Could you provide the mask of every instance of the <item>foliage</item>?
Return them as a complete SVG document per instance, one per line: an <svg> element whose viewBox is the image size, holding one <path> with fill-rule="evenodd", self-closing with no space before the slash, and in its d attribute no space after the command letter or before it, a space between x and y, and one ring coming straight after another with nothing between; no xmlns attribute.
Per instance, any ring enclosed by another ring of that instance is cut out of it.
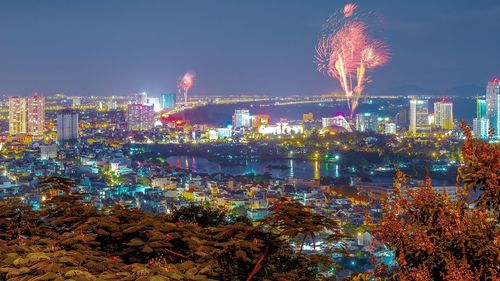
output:
<svg viewBox="0 0 500 281"><path fill-rule="evenodd" d="M63 192L65 194L69 194L71 190L72 186L73 188L75 184L71 179L68 179L63 177L55 176L51 176L49 177L45 177L40 180L39 185L40 190L45 193L49 193L52 197L53 196L57 195L59 192Z"/></svg>
<svg viewBox="0 0 500 281"><path fill-rule="evenodd" d="M462 182L465 190L473 189L474 191L481 190L479 198L476 202L482 207L489 208L495 212L497 216L500 215L500 143L490 144L478 139L473 139L471 130L463 122L461 126L467 138L462 149L462 153L464 161L464 165L459 168L459 178Z"/></svg>
<svg viewBox="0 0 500 281"><path fill-rule="evenodd" d="M464 165L460 171L460 179L465 187L457 187L457 197L454 201L445 193L440 193L433 189L431 181L427 176L422 187L414 188L409 185L406 176L402 171L397 170L393 191L383 207L384 215L375 232L376 236L388 246L395 251L398 266L390 276L398 280L498 280L500 276L500 236L498 208L499 188L498 178L500 166L500 153L498 144L489 144L472 138L469 130L464 126L467 139L463 148ZM480 196L478 200L474 200L468 189L480 189Z"/></svg>
<svg viewBox="0 0 500 281"><path fill-rule="evenodd" d="M91 205L81 201L79 196L70 193L64 194L59 193L45 201L42 210L34 211L15 202L0 202L0 280L221 280L313 280L320 276L320 265L329 266L329 260L323 256L302 253L291 246L288 238L299 232L288 230L284 236L275 234L276 226L263 221L257 226L239 222L229 223L223 220L226 210L205 205L197 206L193 205L175 210L172 215L158 216L118 205L105 212L98 211ZM307 212L314 222L330 222L292 204L291 210L298 210L302 221L307 221ZM300 229L309 235L324 228ZM278 228L296 228L281 222ZM278 210L285 210L288 203L284 201Z"/></svg>
<svg viewBox="0 0 500 281"><path fill-rule="evenodd" d="M187 206L183 206L178 209L173 209L169 219L175 222L190 223L194 223L202 227L225 225L226 223L225 217L226 218L227 211L224 207L210 205L208 202L206 202L199 204L191 204Z"/></svg>

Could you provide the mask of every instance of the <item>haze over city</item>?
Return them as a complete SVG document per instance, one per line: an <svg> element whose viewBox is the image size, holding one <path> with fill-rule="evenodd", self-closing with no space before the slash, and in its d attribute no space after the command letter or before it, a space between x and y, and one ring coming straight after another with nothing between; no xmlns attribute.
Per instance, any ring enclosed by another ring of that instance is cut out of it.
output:
<svg viewBox="0 0 500 281"><path fill-rule="evenodd" d="M258 94L263 95L312 95L338 91L341 87L327 78L317 75L313 62L314 49L322 23L334 11L345 5L347 1L319 0L307 4L302 1L128 1L36 1L25 0L21 1L1 1L0 7L0 93L11 95L28 95L35 91L50 95L61 93L72 95L125 95L143 91L158 94L164 91L175 91L177 78L190 69L197 72L199 82L194 86L193 93L199 95ZM382 94L388 89L407 91L413 88L404 85L414 85L424 89L445 90L462 85L474 85L484 88L485 82L499 70L500 61L495 59L500 37L494 35L499 27L495 17L500 11L500 2L492 0L468 1L411 1L403 4L396 0L382 1L358 1L362 10L377 13L382 19L378 33L392 47L392 61L372 75L376 82L367 86L367 93ZM469 92L458 90L460 96Z"/></svg>

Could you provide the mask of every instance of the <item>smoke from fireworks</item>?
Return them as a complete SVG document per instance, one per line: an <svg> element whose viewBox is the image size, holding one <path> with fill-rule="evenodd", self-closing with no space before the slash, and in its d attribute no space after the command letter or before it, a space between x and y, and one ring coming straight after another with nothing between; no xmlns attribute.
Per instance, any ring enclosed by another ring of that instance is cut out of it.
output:
<svg viewBox="0 0 500 281"><path fill-rule="evenodd" d="M184 100L184 104L187 105L188 95L189 90L190 90L193 85L195 77L196 76L194 72L189 71L179 78L177 85L179 93L183 95Z"/></svg>
<svg viewBox="0 0 500 281"><path fill-rule="evenodd" d="M338 80L346 96L349 108L351 111L351 118L358 105L359 99L364 89L366 83L370 82L366 72L383 65L389 60L389 48L384 42L374 39L368 32L368 25L363 21L361 16L356 14L357 5L351 3L346 5L341 12L338 12L328 19L326 27L316 46L315 62L317 65L317 70L322 73Z"/></svg>

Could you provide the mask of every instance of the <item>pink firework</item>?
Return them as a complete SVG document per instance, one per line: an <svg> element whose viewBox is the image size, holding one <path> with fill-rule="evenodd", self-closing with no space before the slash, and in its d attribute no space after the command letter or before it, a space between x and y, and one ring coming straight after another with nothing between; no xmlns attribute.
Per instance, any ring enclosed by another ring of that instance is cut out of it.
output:
<svg viewBox="0 0 500 281"><path fill-rule="evenodd" d="M179 79L177 85L180 94L182 94L184 98L184 102L186 106L187 105L188 95L189 90L190 90L194 83L195 76L196 76L194 72L189 71L180 78Z"/></svg>
<svg viewBox="0 0 500 281"><path fill-rule="evenodd" d="M352 116L358 104L361 95L368 80L367 73L370 70L383 65L389 61L389 49L387 45L381 41L372 38L368 33L368 26L361 20L359 16L353 17L353 14L357 7L355 4L347 4L343 10L344 17L339 21L335 22L335 30L323 35L319 40L316 47L315 63L316 61L318 71L338 80L345 94Z"/></svg>
<svg viewBox="0 0 500 281"><path fill-rule="evenodd" d="M343 13L345 17L349 17L353 15L357 7L357 5L353 3L349 3L344 6Z"/></svg>

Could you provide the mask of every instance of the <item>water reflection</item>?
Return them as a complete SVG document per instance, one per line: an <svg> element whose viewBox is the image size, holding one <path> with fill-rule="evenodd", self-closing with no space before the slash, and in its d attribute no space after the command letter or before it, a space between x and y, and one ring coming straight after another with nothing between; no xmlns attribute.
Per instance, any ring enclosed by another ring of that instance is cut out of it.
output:
<svg viewBox="0 0 500 281"><path fill-rule="evenodd" d="M207 160L206 158L189 156L169 156L166 160L169 165L202 173L223 173L233 175L240 175L253 173L258 174L270 173L275 178L281 178L294 177L306 179L318 179L322 176L336 177L340 177L339 165L335 164L317 161L286 159L271 160L267 161L253 160L245 161L243 165L236 166L228 165L221 165L217 162Z"/></svg>
<svg viewBox="0 0 500 281"><path fill-rule="evenodd" d="M316 180L320 179L320 176L319 163L320 162L316 161L314 163L314 179Z"/></svg>

